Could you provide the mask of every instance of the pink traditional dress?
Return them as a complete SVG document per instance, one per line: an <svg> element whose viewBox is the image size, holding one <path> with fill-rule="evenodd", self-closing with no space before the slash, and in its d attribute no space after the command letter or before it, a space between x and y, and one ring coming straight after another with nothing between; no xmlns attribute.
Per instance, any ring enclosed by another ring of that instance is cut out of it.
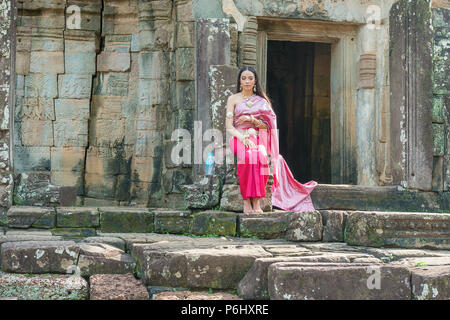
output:
<svg viewBox="0 0 450 320"><path fill-rule="evenodd" d="M252 104L251 108L247 105L247 101L243 101L236 105L234 111L234 127L240 131L248 130L249 138L258 146L255 148L248 148L238 139L234 136L230 138L230 148L234 154L238 156L237 172L239 178L241 194L244 200L253 197L265 197L265 189L270 172L268 156L270 154L272 163L274 184L272 186L272 205L287 211L294 211L298 212L315 210L311 199L310 194L318 183L311 180L303 185L294 178L286 162L279 152L279 143L276 116L265 98L255 95L250 100ZM244 115L253 115L254 118L264 121L269 126L267 130L254 127L249 127L248 123L236 124L237 119Z"/></svg>

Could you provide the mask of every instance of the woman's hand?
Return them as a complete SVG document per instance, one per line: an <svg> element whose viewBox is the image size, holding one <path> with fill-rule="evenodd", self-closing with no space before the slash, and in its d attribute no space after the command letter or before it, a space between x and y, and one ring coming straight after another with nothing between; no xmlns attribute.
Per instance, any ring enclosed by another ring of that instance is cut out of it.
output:
<svg viewBox="0 0 450 320"><path fill-rule="evenodd" d="M250 122L251 124L251 117L247 115L243 115L239 117L236 122L237 124L241 124L246 122Z"/></svg>
<svg viewBox="0 0 450 320"><path fill-rule="evenodd" d="M242 143L246 146L244 147L251 148L256 148L257 146L254 142L247 137L242 140Z"/></svg>

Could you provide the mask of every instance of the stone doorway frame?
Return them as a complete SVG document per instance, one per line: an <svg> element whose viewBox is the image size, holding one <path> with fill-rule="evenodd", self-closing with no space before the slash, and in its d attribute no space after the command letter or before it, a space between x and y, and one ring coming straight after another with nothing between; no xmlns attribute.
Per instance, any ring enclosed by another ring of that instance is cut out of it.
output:
<svg viewBox="0 0 450 320"><path fill-rule="evenodd" d="M356 152L357 148L356 129L355 131L358 82L358 60L359 54L357 42L359 24L345 24L326 21L294 19L279 19L260 17L249 17L244 30L243 57L242 61L244 65L254 65L260 77L260 81L264 89L266 88L267 60L267 40L320 42L331 44L330 96L331 132L331 178L332 184L357 184L357 156Z"/></svg>

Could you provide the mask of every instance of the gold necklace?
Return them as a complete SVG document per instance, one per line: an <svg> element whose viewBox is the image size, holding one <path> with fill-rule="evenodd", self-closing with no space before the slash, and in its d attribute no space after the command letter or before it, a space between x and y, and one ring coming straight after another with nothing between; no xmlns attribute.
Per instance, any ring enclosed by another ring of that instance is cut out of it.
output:
<svg viewBox="0 0 450 320"><path fill-rule="evenodd" d="M245 97L245 94L244 97L245 101L246 99L246 104L248 107L252 107L253 106L253 102L252 101L248 101L255 95L253 94L249 97Z"/></svg>

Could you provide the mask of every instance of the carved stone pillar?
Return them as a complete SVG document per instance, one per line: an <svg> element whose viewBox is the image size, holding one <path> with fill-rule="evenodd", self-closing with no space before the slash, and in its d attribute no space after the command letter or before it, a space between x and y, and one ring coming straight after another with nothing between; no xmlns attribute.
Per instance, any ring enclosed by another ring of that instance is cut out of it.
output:
<svg viewBox="0 0 450 320"><path fill-rule="evenodd" d="M413 1L401 0L392 6L389 19L390 31L390 78L391 98L390 102L391 110L391 163L393 179L393 183L400 184L405 187L423 190L431 190L433 159L433 148L431 111L432 95L432 37L430 25L430 14L429 1Z"/></svg>
<svg viewBox="0 0 450 320"><path fill-rule="evenodd" d="M245 66L249 66L256 67L257 59L257 37L258 23L256 17L250 16L247 20L244 26L244 29L241 35L240 40L240 60L239 67Z"/></svg>

